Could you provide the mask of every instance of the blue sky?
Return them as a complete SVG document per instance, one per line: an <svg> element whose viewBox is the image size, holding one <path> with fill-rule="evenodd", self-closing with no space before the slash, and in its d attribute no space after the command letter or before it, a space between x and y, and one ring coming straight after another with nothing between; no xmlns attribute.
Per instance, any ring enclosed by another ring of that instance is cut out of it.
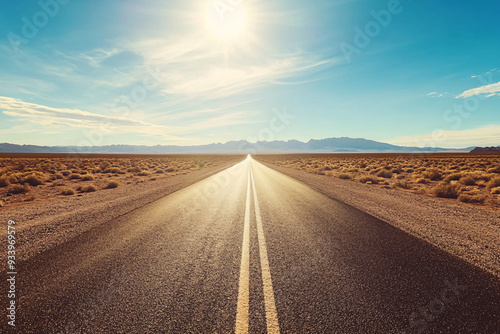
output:
<svg viewBox="0 0 500 334"><path fill-rule="evenodd" d="M252 0L116 1L43 0L39 1L2 1L0 18L0 142L46 145L168 144L187 145L238 140L304 140L343 136L360 137L409 146L465 147L475 145L500 145L500 2L496 1L360 0L301 1L297 0L256 1Z"/></svg>

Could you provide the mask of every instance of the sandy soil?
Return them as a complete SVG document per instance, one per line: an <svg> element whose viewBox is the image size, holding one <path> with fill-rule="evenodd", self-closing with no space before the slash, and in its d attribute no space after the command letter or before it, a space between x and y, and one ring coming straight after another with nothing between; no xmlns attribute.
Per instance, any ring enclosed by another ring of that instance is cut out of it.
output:
<svg viewBox="0 0 500 334"><path fill-rule="evenodd" d="M398 189L388 189L348 180L314 174L264 163L269 167L305 183L320 192L334 199L342 201L389 223L444 250L488 271L500 278L500 211L477 207L455 201L423 196Z"/></svg>
<svg viewBox="0 0 500 334"><path fill-rule="evenodd" d="M7 225L8 220L14 220L16 224L16 249L17 261L25 260L39 253L54 247L98 225L109 221L201 180L229 167L240 160L236 160L213 167L209 167L183 175L123 186L118 188L89 193L80 194L76 196L62 197L39 202L26 203L25 205L0 208L0 220L4 228L0 229L0 245L6 245ZM5 260L6 252L2 252L1 259Z"/></svg>

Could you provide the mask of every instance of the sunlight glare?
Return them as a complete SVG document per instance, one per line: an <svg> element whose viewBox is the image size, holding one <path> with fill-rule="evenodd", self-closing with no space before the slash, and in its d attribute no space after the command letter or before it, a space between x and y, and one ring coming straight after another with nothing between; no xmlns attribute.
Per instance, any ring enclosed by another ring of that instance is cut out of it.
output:
<svg viewBox="0 0 500 334"><path fill-rule="evenodd" d="M212 37L226 41L230 41L240 37L244 36L247 31L248 21L248 12L244 5L240 3L233 6L221 1L216 0L210 2L206 10L205 20L207 31Z"/></svg>

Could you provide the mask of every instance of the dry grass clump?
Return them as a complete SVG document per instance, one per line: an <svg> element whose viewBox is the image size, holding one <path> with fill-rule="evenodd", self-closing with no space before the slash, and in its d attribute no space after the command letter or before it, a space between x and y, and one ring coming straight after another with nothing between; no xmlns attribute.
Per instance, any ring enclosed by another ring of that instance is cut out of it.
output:
<svg viewBox="0 0 500 334"><path fill-rule="evenodd" d="M7 187L11 185L9 178L5 176L1 176L3 177L0 177L0 187Z"/></svg>
<svg viewBox="0 0 500 334"><path fill-rule="evenodd" d="M348 180L352 179L352 176L348 174L344 173L340 174L337 176L341 179Z"/></svg>
<svg viewBox="0 0 500 334"><path fill-rule="evenodd" d="M378 178L372 176L366 175L361 177L360 176L359 180L361 183L370 184L378 184L379 182Z"/></svg>
<svg viewBox="0 0 500 334"><path fill-rule="evenodd" d="M25 177L21 180L22 183L26 183L32 186L37 186L41 185L45 183L45 180L43 176L39 173L34 173Z"/></svg>
<svg viewBox="0 0 500 334"><path fill-rule="evenodd" d="M492 193L490 194L497 195L495 194L500 194L500 187L494 187L496 188L492 188L490 192Z"/></svg>
<svg viewBox="0 0 500 334"><path fill-rule="evenodd" d="M490 180L487 185L487 188L490 189L498 187L500 187L500 177L496 177L491 179Z"/></svg>
<svg viewBox="0 0 500 334"><path fill-rule="evenodd" d="M64 189L61 193L63 195L67 196L74 195L76 194L76 190L75 190L71 188L66 188L68 189Z"/></svg>
<svg viewBox="0 0 500 334"><path fill-rule="evenodd" d="M98 188L94 185L90 184L90 185L83 186L80 191L83 192L87 193L90 192L94 192L98 190Z"/></svg>
<svg viewBox="0 0 500 334"><path fill-rule="evenodd" d="M425 184L430 183L428 182L430 181L425 178L417 178L416 181L419 184Z"/></svg>
<svg viewBox="0 0 500 334"><path fill-rule="evenodd" d="M8 188L7 189L8 193L15 194L23 194L27 193L31 190L29 185L27 184L22 185L18 184L14 184L16 185L13 185Z"/></svg>
<svg viewBox="0 0 500 334"><path fill-rule="evenodd" d="M376 174L378 177L387 178L391 178L393 177L393 173L390 171L386 170L382 170L380 171Z"/></svg>
<svg viewBox="0 0 500 334"><path fill-rule="evenodd" d="M108 182L105 188L106 189L111 189L119 187L119 183L118 182L113 180L113 181Z"/></svg>
<svg viewBox="0 0 500 334"><path fill-rule="evenodd" d="M84 174L86 175L82 175L81 178L82 181L90 181L94 180L94 177L93 176L89 174Z"/></svg>
<svg viewBox="0 0 500 334"><path fill-rule="evenodd" d="M449 175L444 178L444 181L449 183L451 181L459 181L462 177L462 173L454 173Z"/></svg>
<svg viewBox="0 0 500 334"><path fill-rule="evenodd" d="M437 197L446 198L453 198L455 199L459 197L461 188L459 184L451 184L444 182L440 182L439 184L434 187L431 191L431 193Z"/></svg>
<svg viewBox="0 0 500 334"><path fill-rule="evenodd" d="M472 176L468 175L468 176L463 177L458 181L464 185L468 186L472 186L476 184L476 181Z"/></svg>
<svg viewBox="0 0 500 334"><path fill-rule="evenodd" d="M430 169L423 172L423 176L426 178L430 179L432 181L437 181L442 180L443 176L441 172L439 170L435 169Z"/></svg>
<svg viewBox="0 0 500 334"><path fill-rule="evenodd" d="M486 196L478 194L474 195L468 194L460 194L458 198L458 200L465 203L478 204L482 204L486 200Z"/></svg>

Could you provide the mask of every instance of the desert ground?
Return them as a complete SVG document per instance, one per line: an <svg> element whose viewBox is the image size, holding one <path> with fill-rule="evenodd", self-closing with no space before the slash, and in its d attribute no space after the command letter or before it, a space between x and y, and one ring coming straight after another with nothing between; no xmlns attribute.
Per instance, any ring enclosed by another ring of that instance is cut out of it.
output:
<svg viewBox="0 0 500 334"><path fill-rule="evenodd" d="M309 173L359 182L377 187L397 189L434 197L450 199L463 203L487 207L496 210L500 210L500 154L448 154L437 153L435 154L299 154L277 155L263 155L255 156L258 160L278 166L304 171Z"/></svg>
<svg viewBox="0 0 500 334"><path fill-rule="evenodd" d="M186 174L206 168L218 166L234 160L236 156L224 155L85 155L53 154L0 154L0 207L25 205L30 202L53 200L66 196L81 196L85 193L100 191L168 178L173 176Z"/></svg>

